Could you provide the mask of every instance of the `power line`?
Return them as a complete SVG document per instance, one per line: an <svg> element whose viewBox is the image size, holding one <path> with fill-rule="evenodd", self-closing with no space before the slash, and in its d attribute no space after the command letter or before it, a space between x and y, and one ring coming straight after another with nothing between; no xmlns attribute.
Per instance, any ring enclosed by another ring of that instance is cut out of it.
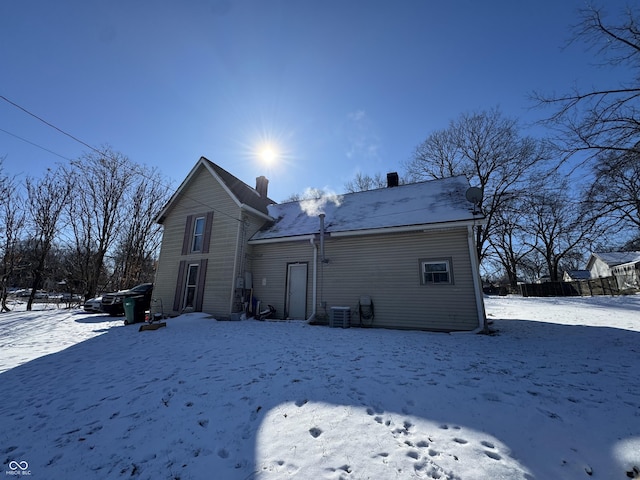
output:
<svg viewBox="0 0 640 480"><path fill-rule="evenodd" d="M102 153L92 146L72 135L63 130L40 117L21 106L1 95L0 94L0 98L8 103L40 121L45 124L59 132L63 134L77 142L89 148L97 153Z"/></svg>
<svg viewBox="0 0 640 480"><path fill-rule="evenodd" d="M33 117L62 134L83 145L100 155L105 155L106 151L101 151L97 149L67 132L47 121L23 107L1 95L0 98L15 107ZM55 155L71 162L75 161L65 157L30 141L2 129L0 130L25 142L35 146ZM185 195L185 198L189 198L199 204L214 211L224 215L241 223L242 219L235 218L235 216L229 214L203 202ZM168 184L164 184L159 180L147 177L143 172L139 171L139 166L134 164L133 173L142 177L152 180L152 182L173 189L172 185ZM120 162L123 167L125 162Z"/></svg>
<svg viewBox="0 0 640 480"><path fill-rule="evenodd" d="M0 131L1 131L22 141L36 147L41 149L47 152L69 161L73 160L69 158L57 153L42 146L10 132L1 128L0 127Z"/></svg>

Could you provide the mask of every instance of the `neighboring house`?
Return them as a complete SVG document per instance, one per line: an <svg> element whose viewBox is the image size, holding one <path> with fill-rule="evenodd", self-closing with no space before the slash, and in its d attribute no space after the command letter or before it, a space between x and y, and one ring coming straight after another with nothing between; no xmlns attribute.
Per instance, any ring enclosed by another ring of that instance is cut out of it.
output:
<svg viewBox="0 0 640 480"><path fill-rule="evenodd" d="M584 280L588 280L592 277L589 270L570 270L568 271L564 271L563 276L563 281L567 282Z"/></svg>
<svg viewBox="0 0 640 480"><path fill-rule="evenodd" d="M640 289L640 253L635 260L612 267L612 275L616 278L617 284L620 289Z"/></svg>
<svg viewBox="0 0 640 480"><path fill-rule="evenodd" d="M590 258L587 264L587 268L591 273L591 278L609 277L614 276L617 282L618 288L624 289L629 288L640 288L640 252L634 251L629 252L619 252L593 253Z"/></svg>
<svg viewBox="0 0 640 480"><path fill-rule="evenodd" d="M275 307L277 318L306 319L310 321L326 321L334 306L351 311L351 323L357 324L360 297L369 296L374 307L373 327L417 329L440 331L470 331L484 328L485 316L473 230L474 226L483 223L483 216L473 212L473 205L464 199L469 183L463 176L398 186L395 175L389 174L389 188L275 205L267 196L267 179L258 176L255 190L203 157L198 162L158 216L164 232L156 279L155 296L162 299L165 310L175 315L190 310L207 312L219 319L237 318L242 310L255 299Z"/></svg>
<svg viewBox="0 0 640 480"><path fill-rule="evenodd" d="M608 277L613 275L612 268L621 265L640 261L640 252L635 252L618 252L592 253L585 268L590 271L591 278L595 278Z"/></svg>

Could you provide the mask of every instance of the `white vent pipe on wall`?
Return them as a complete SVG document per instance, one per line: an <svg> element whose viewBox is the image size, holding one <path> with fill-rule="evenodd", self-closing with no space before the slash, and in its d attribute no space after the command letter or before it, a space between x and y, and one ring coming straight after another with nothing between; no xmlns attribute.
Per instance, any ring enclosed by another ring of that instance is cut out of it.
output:
<svg viewBox="0 0 640 480"><path fill-rule="evenodd" d="M324 222L325 218L325 214L321 213L320 215L319 213L320 227L320 254L321 262L326 263L327 263L327 261L325 257L324 242L325 232L325 226Z"/></svg>
<svg viewBox="0 0 640 480"><path fill-rule="evenodd" d="M310 242L313 248L313 265L312 288L312 312L307 321L309 323L313 322L316 316L317 294L317 268L318 248L313 238L311 238Z"/></svg>

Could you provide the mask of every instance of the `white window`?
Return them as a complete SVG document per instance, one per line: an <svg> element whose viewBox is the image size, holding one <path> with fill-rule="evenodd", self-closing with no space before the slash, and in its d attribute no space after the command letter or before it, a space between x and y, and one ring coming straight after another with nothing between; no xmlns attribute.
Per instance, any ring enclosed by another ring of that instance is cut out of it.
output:
<svg viewBox="0 0 640 480"><path fill-rule="evenodd" d="M450 259L434 260L426 260L420 260L421 276L421 284L453 284L452 280L451 263Z"/></svg>
<svg viewBox="0 0 640 480"><path fill-rule="evenodd" d="M204 231L205 223L205 217L196 217L194 224L194 229L192 245L192 252L201 252L203 248Z"/></svg>
<svg viewBox="0 0 640 480"><path fill-rule="evenodd" d="M190 264L188 266L186 283L183 308L195 307L196 293L198 278L199 268L199 264Z"/></svg>

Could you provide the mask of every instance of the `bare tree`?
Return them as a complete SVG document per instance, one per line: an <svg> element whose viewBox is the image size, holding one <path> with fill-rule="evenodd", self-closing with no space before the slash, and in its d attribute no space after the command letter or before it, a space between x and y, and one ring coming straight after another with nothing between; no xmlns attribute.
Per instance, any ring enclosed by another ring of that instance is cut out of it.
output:
<svg viewBox="0 0 640 480"><path fill-rule="evenodd" d="M291 195L283 200L283 203L290 202L295 202L304 200L315 199L320 198L330 193L324 189L312 187L308 187L302 194L298 193L291 194Z"/></svg>
<svg viewBox="0 0 640 480"><path fill-rule="evenodd" d="M576 88L568 93L560 95L547 95L536 92L532 95L540 106L550 106L556 108L555 113L546 121L559 131L559 143L568 156L583 151L591 158L602 152L629 152L635 155L640 154L640 124L638 120L640 113L640 87L638 81L640 70L640 27L639 20L640 10L637 4L633 4L616 20L612 22L606 21L606 16L602 8L591 7L580 10L580 21L574 28L573 42L583 42L599 56L604 58L604 63L610 72L610 84L599 88L590 87L584 90ZM627 67L627 71L617 75L615 67ZM627 81L621 78L626 75L632 76Z"/></svg>
<svg viewBox="0 0 640 480"><path fill-rule="evenodd" d="M637 236L640 236L640 155L632 153L619 154L610 153L599 156L599 161L593 168L595 180L585 196L590 208L604 219L609 219L612 227L626 228L630 227L635 230Z"/></svg>
<svg viewBox="0 0 640 480"><path fill-rule="evenodd" d="M526 220L526 202L521 195L506 198L502 207L495 215L495 225L494 234L488 239L493 251L503 269L505 275L512 289L517 287L521 267L524 259L530 255L534 248L528 240L529 235L524 227Z"/></svg>
<svg viewBox="0 0 640 480"><path fill-rule="evenodd" d="M347 193L353 193L362 191L366 191L379 188L383 188L387 186L386 179L381 173L377 173L373 176L359 172L355 176L355 178L345 183L344 188Z"/></svg>
<svg viewBox="0 0 640 480"><path fill-rule="evenodd" d="M138 283L149 282L153 280L154 266L161 240L161 226L155 222L156 214L168 200L170 195L168 182L164 180L156 169L148 169L141 167L137 171L138 175L130 190L126 192L127 198L126 202L128 215L120 235L115 255L116 265L116 272L120 286L130 286Z"/></svg>
<svg viewBox="0 0 640 480"><path fill-rule="evenodd" d="M563 261L572 260L576 254L580 254L582 246L588 244L592 236L597 236L596 223L596 218L584 215L585 210L579 201L569 198L567 179L558 179L554 181L553 175L547 175L544 182L532 188L526 211L527 220L524 224L532 239L530 246L536 250L545 260L547 268L551 281L560 281L560 266Z"/></svg>
<svg viewBox="0 0 640 480"><path fill-rule="evenodd" d="M27 201L31 231L31 248L33 256L32 271L33 277L31 293L27 303L27 310L30 311L37 291L42 285L48 255L62 227L61 222L64 210L69 203L73 189L72 182L59 170L53 171L49 170L40 180L26 179Z"/></svg>
<svg viewBox="0 0 640 480"><path fill-rule="evenodd" d="M413 159L405 165L409 177L415 180L436 179L460 175L465 175L471 184L480 187L484 194L479 206L486 215L486 226L476 228L476 241L478 257L481 261L487 253L489 237L494 233L497 222L496 217L502 209L504 204L516 193L523 188L523 183L531 169L551 158L547 143L528 137L520 137L517 120L503 117L499 109L462 115L456 120L451 122L447 129L433 133L421 144L417 147Z"/></svg>
<svg viewBox="0 0 640 480"><path fill-rule="evenodd" d="M8 282L20 261L20 241L24 233L25 219L24 206L15 177L8 177L2 173L2 160L0 160L0 253L1 257L0 274L0 312L9 311L7 304L7 292Z"/></svg>
<svg viewBox="0 0 640 480"><path fill-rule="evenodd" d="M543 272L548 268L546 259L540 253L538 250L533 249L529 254L522 258L519 263L519 269L522 273L526 281L532 283L543 276Z"/></svg>
<svg viewBox="0 0 640 480"><path fill-rule="evenodd" d="M72 162L68 175L74 177L82 188L77 189L73 202L70 206L69 216L73 219L72 226L76 251L79 263L78 268L83 278L85 299L95 296L107 253L114 245L124 225L128 222L126 204L128 198L126 193L133 183L136 175L135 167L129 159L120 153L113 151L110 147L106 147L99 153L91 152Z"/></svg>

